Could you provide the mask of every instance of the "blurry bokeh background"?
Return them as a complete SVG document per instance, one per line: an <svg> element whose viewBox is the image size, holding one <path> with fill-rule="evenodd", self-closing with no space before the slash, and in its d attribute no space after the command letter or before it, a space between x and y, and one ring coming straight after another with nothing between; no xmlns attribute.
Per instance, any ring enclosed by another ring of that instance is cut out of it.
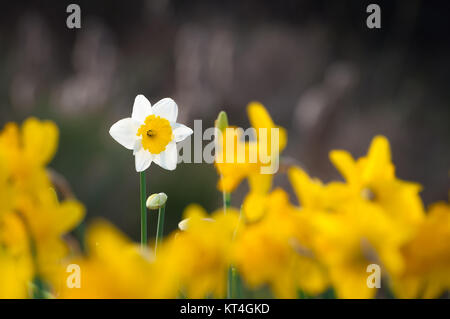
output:
<svg viewBox="0 0 450 319"><path fill-rule="evenodd" d="M134 97L141 92L153 103L166 96L174 97L180 107L179 122L192 127L194 119L202 119L204 128L211 126L220 109L226 110L232 123L247 128L248 124L245 108L249 101L258 100L266 106L277 123L289 130L289 143L284 155L304 166L309 173L326 181L339 176L327 158L331 149L344 148L359 156L365 153L372 137L382 133L391 140L398 177L419 182L425 187L422 193L425 203L447 199L449 186L450 52L448 33L450 29L450 6L444 1L327 1L319 0L261 1L221 1L139 0L133 1L11 1L3 3L0 14L0 126L9 121L21 121L30 115L54 120L60 128L60 147L51 167L65 176L77 197L88 207L88 220L98 216L106 217L135 239L139 238L139 210L138 175L135 171L132 154L114 141L108 134L109 127L117 120L130 115ZM169 195L167 225L168 232L175 228L184 207L191 202L198 202L211 211L221 205L221 196L215 189L217 178L213 165L205 164L182 164L173 172L167 172L152 164L147 176L149 192L165 192ZM382 11L382 29L372 31L366 27L366 7L371 2L380 4ZM81 6L81 29L68 29L66 7L72 2ZM232 200L237 206L247 185L242 185ZM286 179L281 175L275 182L286 185ZM150 225L155 226L157 220L152 216Z"/></svg>

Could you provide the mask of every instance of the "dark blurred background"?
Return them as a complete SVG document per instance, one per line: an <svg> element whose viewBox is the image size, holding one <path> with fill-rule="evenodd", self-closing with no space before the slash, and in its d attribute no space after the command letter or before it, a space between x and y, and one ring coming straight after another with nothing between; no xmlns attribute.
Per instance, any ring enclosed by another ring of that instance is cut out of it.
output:
<svg viewBox="0 0 450 319"><path fill-rule="evenodd" d="M359 157L365 153L373 136L382 133L391 140L398 177L419 182L424 186L423 197L425 203L447 199L449 186L450 52L449 48L450 8L447 1L346 1L342 0L278 1L207 1L149 0L141 1L3 1L0 13L0 126L9 121L21 121L30 115L55 120L61 131L59 150L51 166L66 177L77 196L88 208L88 220L97 216L106 217L137 240L139 232L138 174L134 170L133 155L110 138L108 131L113 122L130 115L134 97L141 92L153 103L166 96L174 97L180 107L179 122L192 127L194 119L203 119L203 127L212 126L219 109L227 110L231 123L248 128L246 104L257 99L268 108L275 121L289 130L289 143L284 155L302 164L311 174L328 181L339 176L328 160L328 151L343 147ZM213 165L205 164L182 164L173 172L166 172L153 164L147 174L149 193L163 191L169 194L167 230L174 229L186 204L197 201L211 211L221 205L221 196L215 189L217 178ZM381 29L368 29L366 7L370 2L381 5ZM81 6L81 29L68 29L66 7L71 2ZM247 185L242 185L232 201L239 204ZM287 186L285 176L279 176L275 183ZM151 217L152 226L156 225L156 216Z"/></svg>

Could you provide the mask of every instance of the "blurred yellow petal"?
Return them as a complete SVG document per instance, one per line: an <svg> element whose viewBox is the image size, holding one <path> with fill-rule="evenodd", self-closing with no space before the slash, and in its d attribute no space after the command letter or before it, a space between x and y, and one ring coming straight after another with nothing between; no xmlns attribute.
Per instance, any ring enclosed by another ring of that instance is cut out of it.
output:
<svg viewBox="0 0 450 319"><path fill-rule="evenodd" d="M183 214L183 218L187 219L188 218L203 218L207 216L208 214L206 210L200 205L196 204L190 204L184 209Z"/></svg>
<svg viewBox="0 0 450 319"><path fill-rule="evenodd" d="M250 193L245 197L242 208L245 218L247 222L254 222L260 220L264 216L266 209L267 201L266 196L258 193Z"/></svg>
<svg viewBox="0 0 450 319"><path fill-rule="evenodd" d="M266 109L261 103L257 102L250 102L247 108L247 111L249 119L251 126L255 128L258 132L259 128L270 128L275 127L275 125L270 115Z"/></svg>
<svg viewBox="0 0 450 319"><path fill-rule="evenodd" d="M347 299L367 299L374 298L378 289L370 288L367 285L367 277L371 274L366 272L366 267L360 267L360 269L354 269L350 267L346 266L336 266L329 269L332 281L336 294L338 298Z"/></svg>
<svg viewBox="0 0 450 319"><path fill-rule="evenodd" d="M95 220L90 226L87 232L86 243L90 253L91 254L100 256L114 254L114 252L119 251L130 244L130 240L119 230L109 223L103 220Z"/></svg>
<svg viewBox="0 0 450 319"><path fill-rule="evenodd" d="M364 170L362 173L362 177L363 181L368 181L375 178L379 177L383 177L392 178L394 173L394 169L391 163L391 155L389 142L386 137L382 136L377 136L373 138L373 139L368 152L366 165Z"/></svg>
<svg viewBox="0 0 450 319"><path fill-rule="evenodd" d="M267 133L269 137L271 133L269 129L277 128L279 133L279 142L278 140L279 146L278 146L280 153L284 149L287 143L287 131L282 127L275 125L269 113L266 109L261 103L257 102L250 102L247 108L247 111L250 123L253 128L255 128L258 137L260 133L259 130L264 128L269 130ZM270 150L270 147L267 148Z"/></svg>
<svg viewBox="0 0 450 319"><path fill-rule="evenodd" d="M33 276L33 266L31 256L22 254L23 255L13 256L6 253L0 249L0 299L23 299L28 297L28 288Z"/></svg>
<svg viewBox="0 0 450 319"><path fill-rule="evenodd" d="M252 192L260 194L267 194L270 190L272 186L273 175L267 174L251 174L248 179L250 190Z"/></svg>
<svg viewBox="0 0 450 319"><path fill-rule="evenodd" d="M302 207L314 209L319 208L324 205L323 190L323 186L321 182L317 179L311 179L305 171L298 167L291 167L288 172L288 176L292 186L293 186L296 195Z"/></svg>
<svg viewBox="0 0 450 319"><path fill-rule="evenodd" d="M345 179L346 181L351 182L355 180L356 172L356 164L353 158L349 152L346 151L336 150L331 151L329 156L331 161Z"/></svg>
<svg viewBox="0 0 450 319"><path fill-rule="evenodd" d="M10 151L10 150L18 148L20 145L20 136L19 127L16 123L10 122L6 124L5 125L3 129L0 133L0 141L2 148L6 151Z"/></svg>
<svg viewBox="0 0 450 319"><path fill-rule="evenodd" d="M53 215L53 223L56 229L56 233L63 234L69 232L77 226L81 222L85 215L85 208L80 202L76 200L71 199L65 201L61 203L58 209L56 209Z"/></svg>
<svg viewBox="0 0 450 319"><path fill-rule="evenodd" d="M26 227L22 218L18 214L11 211L4 214L0 220L0 246L6 246L12 254L21 254L29 252L30 249L29 244L30 244L28 235Z"/></svg>
<svg viewBox="0 0 450 319"><path fill-rule="evenodd" d="M311 295L316 295L322 293L329 285L329 281L327 272L325 267L321 265L315 260L311 258L303 257L299 256L298 266L298 285L306 292Z"/></svg>
<svg viewBox="0 0 450 319"><path fill-rule="evenodd" d="M430 206L429 211L425 218L418 228L414 237L407 243L403 246L402 251L407 266L403 275L395 278L394 289L399 296L431 298L436 298L450 288L450 205L444 202L439 202ZM412 283L419 284L423 291L417 290L415 294L408 294L405 288Z"/></svg>
<svg viewBox="0 0 450 319"><path fill-rule="evenodd" d="M52 159L57 149L59 132L57 127L52 121L40 121L35 118L29 118L23 123L22 132L22 140L24 149L24 153L27 158L34 161L40 165L45 165Z"/></svg>
<svg viewBox="0 0 450 319"><path fill-rule="evenodd" d="M245 177L246 176L240 175L223 175L219 180L217 184L217 186L218 190L230 193L233 192L242 181Z"/></svg>

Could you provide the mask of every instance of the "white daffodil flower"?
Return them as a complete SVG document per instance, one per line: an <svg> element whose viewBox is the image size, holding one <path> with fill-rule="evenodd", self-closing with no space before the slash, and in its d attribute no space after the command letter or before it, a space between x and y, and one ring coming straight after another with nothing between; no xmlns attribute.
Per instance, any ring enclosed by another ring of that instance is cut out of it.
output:
<svg viewBox="0 0 450 319"><path fill-rule="evenodd" d="M193 133L193 130L182 124L176 123L178 112L178 107L174 100L170 98L165 98L156 103L153 107L146 97L142 95L137 95L135 99L131 117L122 119L115 123L110 129L109 133L115 140L126 148L133 151L135 158L135 165L137 173L146 170L153 161L161 167L168 170L174 170L177 164L178 158L176 143L182 141Z"/></svg>

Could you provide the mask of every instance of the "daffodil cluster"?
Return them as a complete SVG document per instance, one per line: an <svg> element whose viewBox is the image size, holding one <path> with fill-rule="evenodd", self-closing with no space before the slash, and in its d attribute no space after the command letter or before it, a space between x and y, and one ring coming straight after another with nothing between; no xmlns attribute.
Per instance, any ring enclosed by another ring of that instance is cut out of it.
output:
<svg viewBox="0 0 450 319"><path fill-rule="evenodd" d="M230 247L221 256L230 256L228 267L235 267L246 289L255 290L269 288L276 298L296 298L300 296L318 296L331 290L337 298L374 298L379 290L401 298L437 298L449 289L450 268L449 223L450 205L443 202L432 205L427 213L419 195L422 186L416 183L404 181L396 177L388 140L382 136L375 136L366 155L356 160L347 151L337 150L330 152L330 160L342 176L342 180L325 183L316 178L310 177L302 167L290 166L287 174L296 198L291 200L288 190L273 186L273 174L261 174L259 157L256 162L216 162L219 177L218 190L231 194L243 180L248 180L249 191L240 206L238 223L228 238ZM256 102L248 104L248 113L252 127L269 129L277 127L264 107ZM262 144L271 142L257 135L254 141L244 141L237 136L229 139L237 142L231 146L242 143L247 153L253 148L270 147ZM370 273L368 266L374 264L379 267L383 290L377 289L367 283ZM191 279L188 285L200 285L205 282L196 273L206 273L199 264L187 277ZM213 214L203 225L204 233L221 223ZM209 246L223 241L223 237L212 235L203 241ZM287 137L284 129L281 129L278 153L286 146ZM228 124L219 118L221 131L238 135L237 131L225 130ZM222 151L226 152L230 148L223 137ZM181 246L177 254L184 255L189 249ZM223 277L217 276L215 282L223 282ZM225 270L222 264L222 276Z"/></svg>
<svg viewBox="0 0 450 319"><path fill-rule="evenodd" d="M25 298L35 296L42 296L50 292L45 287L52 284L56 279L56 275L64 259L69 253L70 249L64 236L77 226L84 217L84 207L75 198L68 198L60 199L52 182L51 175L46 166L51 160L56 151L58 142L58 127L51 121L40 121L35 118L29 118L20 127L14 123L7 123L0 133L0 297L7 298Z"/></svg>
<svg viewBox="0 0 450 319"><path fill-rule="evenodd" d="M267 111L260 103L253 102L248 105L249 122L257 133L252 140L245 140L222 112L215 126L222 132L217 158L224 157L230 152L232 161L216 161L219 191L224 193L224 206L210 214L197 204L191 204L185 210L178 230L168 235L155 252L151 245L140 247L107 221L92 221L86 232L86 252L82 253L68 250L66 235L83 219L84 207L73 198L59 198L46 167L56 150L58 131L53 123L32 118L25 121L21 128L12 123L6 125L0 135L0 297L18 298L51 296L61 298L213 298L269 295L278 298L290 298L334 296L338 298L373 298L380 294L403 298L438 298L450 289L450 205L446 202L438 202L425 209L419 194L422 188L419 184L402 180L396 176L388 140L382 136L374 137L365 156L356 159L345 150L330 151L330 160L342 176L340 180L325 183L309 175L303 167L291 166L272 174L262 173L261 167L271 164L257 152L253 161L248 160L252 150L268 149L270 154L280 154L287 145L287 131L276 125ZM134 150L137 168L145 170L152 161L174 169L175 160L163 161L166 156L148 158L141 149L151 154L159 152L171 143L164 136L175 137L174 144L192 132L176 122L176 114L165 122L161 114L176 107L171 99L152 107L141 96L136 102L132 117L114 126L111 132L119 142ZM247 181L249 191L234 209L230 203L238 186ZM369 285L370 265L376 265L380 271L381 289ZM278 129L278 144L258 134L259 129ZM158 194L149 198L146 205L154 210L169 199ZM285 174L291 186L283 188L275 186L274 174ZM67 268L75 264L79 270L79 283L73 286ZM270 156L269 161L279 160ZM240 148L244 153L235 152Z"/></svg>

